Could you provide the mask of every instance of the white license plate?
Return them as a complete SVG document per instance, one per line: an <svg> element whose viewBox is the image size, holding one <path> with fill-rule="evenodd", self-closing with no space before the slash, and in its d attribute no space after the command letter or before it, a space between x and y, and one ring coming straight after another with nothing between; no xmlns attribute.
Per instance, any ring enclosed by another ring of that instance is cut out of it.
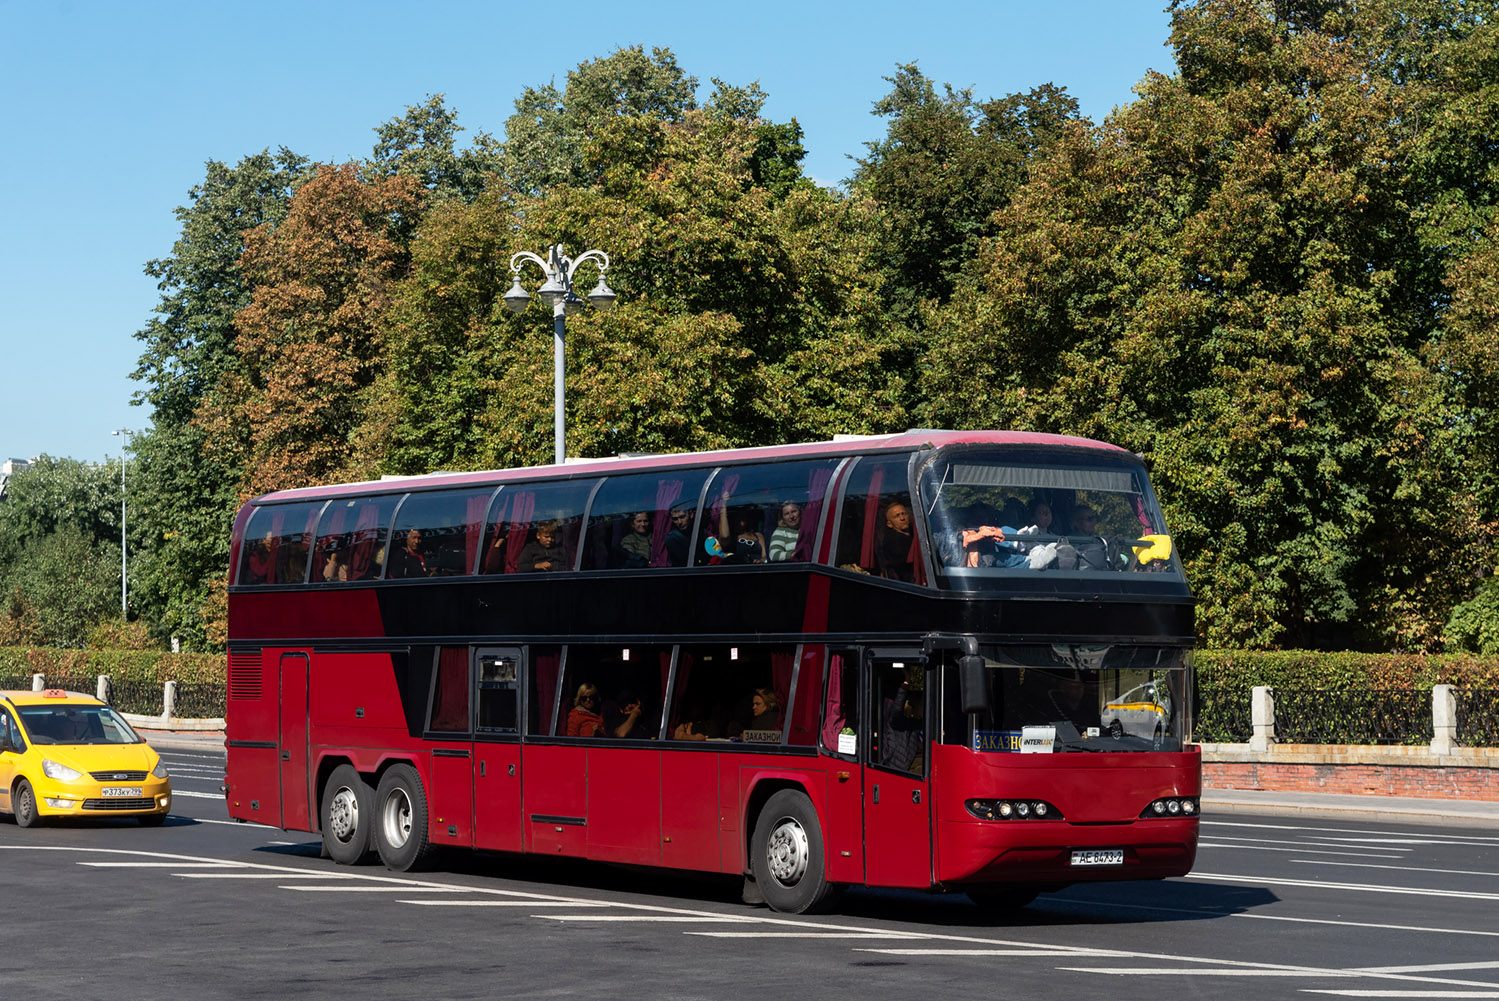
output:
<svg viewBox="0 0 1499 1001"><path fill-rule="evenodd" d="M1101 866L1122 865L1124 861L1124 849L1095 849L1093 850L1072 850L1071 855L1070 866Z"/></svg>
<svg viewBox="0 0 1499 1001"><path fill-rule="evenodd" d="M142 787L103 787L101 791L104 798L138 798L142 796Z"/></svg>

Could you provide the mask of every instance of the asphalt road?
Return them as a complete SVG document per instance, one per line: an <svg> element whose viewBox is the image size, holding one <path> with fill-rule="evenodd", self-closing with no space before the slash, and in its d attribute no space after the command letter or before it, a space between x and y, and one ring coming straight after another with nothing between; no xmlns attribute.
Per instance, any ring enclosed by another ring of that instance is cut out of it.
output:
<svg viewBox="0 0 1499 1001"><path fill-rule="evenodd" d="M1151 883L1084 886L1045 896L1016 915L995 918L960 897L869 890L845 893L832 914L792 918L739 904L735 881L545 860L461 854L436 874L392 874L380 867L340 867L320 858L315 838L228 821L219 792L223 755L167 751L177 808L165 827L148 830L126 820L22 830L0 821L1 998L193 997L527 998L928 998L1222 997L1499 998L1499 832L1382 823L1235 816L1205 817L1197 870L1187 878Z"/></svg>

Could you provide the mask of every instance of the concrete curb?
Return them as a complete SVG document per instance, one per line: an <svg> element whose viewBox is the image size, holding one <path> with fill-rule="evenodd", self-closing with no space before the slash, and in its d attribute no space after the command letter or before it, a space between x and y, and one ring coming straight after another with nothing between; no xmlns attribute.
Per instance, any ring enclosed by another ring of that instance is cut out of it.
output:
<svg viewBox="0 0 1499 1001"><path fill-rule="evenodd" d="M132 723L135 729L148 744L157 749L209 752L223 752L225 748L225 735L221 732L188 732L172 730L154 730Z"/></svg>

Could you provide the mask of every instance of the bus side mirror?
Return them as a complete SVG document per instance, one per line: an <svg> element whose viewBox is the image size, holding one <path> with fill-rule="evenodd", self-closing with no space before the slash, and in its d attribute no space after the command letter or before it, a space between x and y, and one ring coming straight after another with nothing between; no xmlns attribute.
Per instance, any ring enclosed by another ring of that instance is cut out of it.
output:
<svg viewBox="0 0 1499 1001"><path fill-rule="evenodd" d="M989 694L987 684L987 674L984 657L976 655L964 655L958 659L958 670L960 693L963 711L968 714L989 712L990 707Z"/></svg>

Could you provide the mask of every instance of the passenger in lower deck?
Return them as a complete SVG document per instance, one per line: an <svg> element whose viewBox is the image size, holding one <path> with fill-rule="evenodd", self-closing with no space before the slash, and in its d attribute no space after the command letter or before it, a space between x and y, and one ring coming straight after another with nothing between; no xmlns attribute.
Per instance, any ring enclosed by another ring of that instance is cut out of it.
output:
<svg viewBox="0 0 1499 1001"><path fill-rule="evenodd" d="M589 738L601 735L604 730L604 723L599 711L599 698L597 686L591 683L583 683L578 689L566 721L566 735L570 737L580 737Z"/></svg>

